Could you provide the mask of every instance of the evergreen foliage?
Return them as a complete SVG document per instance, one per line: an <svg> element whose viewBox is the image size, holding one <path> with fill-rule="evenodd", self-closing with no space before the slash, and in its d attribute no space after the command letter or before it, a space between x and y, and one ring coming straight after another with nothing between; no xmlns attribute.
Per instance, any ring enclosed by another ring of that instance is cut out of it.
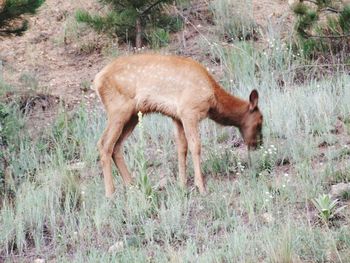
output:
<svg viewBox="0 0 350 263"><path fill-rule="evenodd" d="M34 14L38 8L42 5L45 0L4 0L2 7L0 4L0 34L5 35L10 34L21 35L28 27L28 21L20 15L27 14Z"/></svg>
<svg viewBox="0 0 350 263"><path fill-rule="evenodd" d="M350 5L343 4L342 1L328 0L305 1L301 0L292 6L294 13L297 17L297 21L295 29L299 38L299 46L303 51L306 56L316 57L318 53L323 53L331 51L333 53L345 52L349 51L350 41Z"/></svg>
<svg viewBox="0 0 350 263"><path fill-rule="evenodd" d="M76 16L77 21L85 23L92 27L95 31L106 33L117 36L124 41L131 40L135 42L135 46L139 49L142 45L142 40L145 39L151 42L156 38L156 42L158 46L164 45L168 40L169 32L176 31L180 29L182 25L181 20L177 17L171 16L165 13L163 9L164 4L171 2L170 0L135 0L131 1L121 0L99 0L103 4L109 6L109 10L105 15L91 14L84 10L77 11ZM157 33L165 31L160 35Z"/></svg>

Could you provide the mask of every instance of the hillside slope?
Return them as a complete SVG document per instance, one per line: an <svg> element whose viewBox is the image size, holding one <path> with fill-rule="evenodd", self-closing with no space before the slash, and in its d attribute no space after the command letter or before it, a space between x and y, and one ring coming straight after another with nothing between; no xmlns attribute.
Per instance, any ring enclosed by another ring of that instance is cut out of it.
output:
<svg viewBox="0 0 350 263"><path fill-rule="evenodd" d="M81 33L74 20L74 14L77 9L83 7L90 10L96 10L100 8L95 0L66 1L62 0L47 0L36 15L29 17L30 28L23 36L6 38L1 39L0 46L0 59L4 64L3 75L5 81L23 89L32 88L37 88L50 94L61 97L66 101L71 102L90 97L92 92L88 88L95 74L107 63L110 56L104 54L112 51L111 40L106 40L93 33ZM192 1L190 10L184 13L189 22L185 24L184 30L173 37L174 41L167 49L168 51L194 57L200 60L200 51L198 45L198 38L202 38L206 33L211 25L206 22L204 16L194 16L193 13L199 13L207 8L208 3L204 1ZM254 17L259 25L266 27L269 21L280 18L288 9L288 4L284 1L253 1L254 11ZM186 45L179 44L182 40L186 38ZM116 53L122 53L127 50L123 48ZM29 83L22 79L28 79L35 83ZM109 45L103 54L105 44ZM82 90L86 91L82 96ZM202 24L201 28L196 26Z"/></svg>

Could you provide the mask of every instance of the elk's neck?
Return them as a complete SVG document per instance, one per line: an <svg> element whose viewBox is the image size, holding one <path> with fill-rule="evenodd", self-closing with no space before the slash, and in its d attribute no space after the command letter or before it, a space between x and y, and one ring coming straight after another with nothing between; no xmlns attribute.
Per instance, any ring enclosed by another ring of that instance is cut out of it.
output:
<svg viewBox="0 0 350 263"><path fill-rule="evenodd" d="M249 103L241 99L230 94L223 89L217 84L214 86L215 102L211 108L209 112L209 118L213 120L222 125L227 125L234 126L240 128L242 124L243 119L246 113L249 109Z"/></svg>

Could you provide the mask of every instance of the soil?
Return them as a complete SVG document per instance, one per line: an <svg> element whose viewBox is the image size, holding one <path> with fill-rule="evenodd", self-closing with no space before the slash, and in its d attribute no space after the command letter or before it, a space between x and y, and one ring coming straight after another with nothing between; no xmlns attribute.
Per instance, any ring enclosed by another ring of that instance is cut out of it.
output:
<svg viewBox="0 0 350 263"><path fill-rule="evenodd" d="M72 16L79 6L83 6L92 9L96 8L95 1L79 1L47 0L36 15L28 17L30 27L23 36L14 36L0 39L0 60L3 64L3 77L5 81L15 87L19 87L23 91L37 89L38 92L45 92L63 99L68 102L75 102L80 100L85 96L82 93L82 83L86 82L90 82L103 65L103 56L98 52L92 52L87 55L81 53L78 45L71 41L67 42L65 34L66 29L69 22L68 18ZM33 81L22 81L29 78Z"/></svg>

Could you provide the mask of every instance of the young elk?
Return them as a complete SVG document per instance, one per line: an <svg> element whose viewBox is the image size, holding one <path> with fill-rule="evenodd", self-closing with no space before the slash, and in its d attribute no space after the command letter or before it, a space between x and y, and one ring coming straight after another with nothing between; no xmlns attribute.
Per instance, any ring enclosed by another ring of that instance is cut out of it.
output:
<svg viewBox="0 0 350 263"><path fill-rule="evenodd" d="M194 168L195 184L198 188L200 193L206 193L205 182L201 172L200 163L201 146L199 132L199 122L207 117L223 125L232 125L238 127L248 148L255 148L263 141L261 132L263 118L258 107L258 91L252 90L248 102L231 95L224 90L220 86L202 65L189 58L174 56L144 54L131 56L121 57L105 67L95 78L94 83L97 92L101 99L108 117L107 126L98 144L105 183L106 196L111 197L115 191L112 175L111 158L119 170L125 184L131 184L132 178L124 160L122 150L122 143L130 134L138 123L137 114L140 110L143 114L154 112L159 112L172 118L175 126L175 135L178 153L178 164L180 184L184 187L187 183L186 170L186 158L188 145L191 152Z"/></svg>

